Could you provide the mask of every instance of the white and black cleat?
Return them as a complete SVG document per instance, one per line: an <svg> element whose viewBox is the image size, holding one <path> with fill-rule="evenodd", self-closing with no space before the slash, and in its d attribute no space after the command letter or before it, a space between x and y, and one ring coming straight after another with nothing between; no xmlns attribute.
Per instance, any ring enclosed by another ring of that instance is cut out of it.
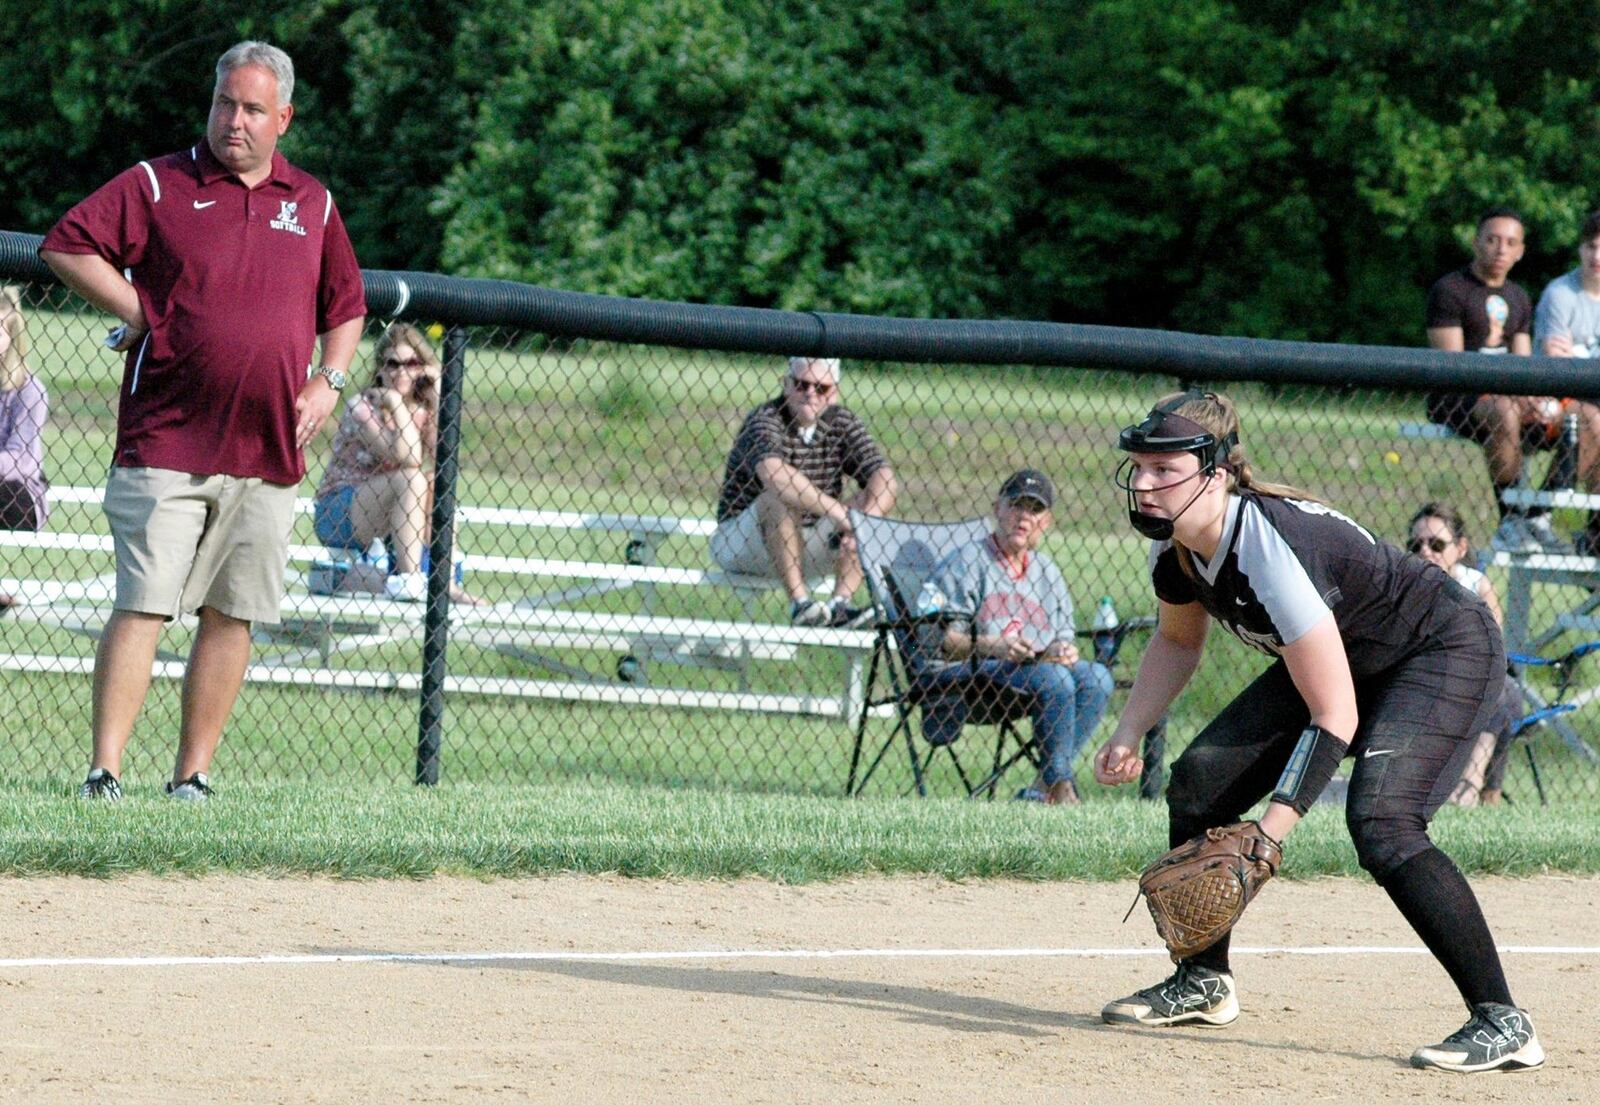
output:
<svg viewBox="0 0 1600 1105"><path fill-rule="evenodd" d="M1413 1067L1465 1073L1500 1071L1510 1072L1536 1069L1543 1065L1545 1057L1531 1020L1524 1011L1501 1003L1485 1002L1472 1006L1472 1015L1463 1026L1440 1043L1418 1049L1411 1057Z"/></svg>
<svg viewBox="0 0 1600 1105"><path fill-rule="evenodd" d="M1102 1011L1103 1022L1113 1024L1137 1024L1156 1027L1185 1024L1193 1024L1206 1027L1221 1027L1232 1023L1240 1014L1232 975L1187 963L1180 963L1175 974L1163 982L1107 1004Z"/></svg>

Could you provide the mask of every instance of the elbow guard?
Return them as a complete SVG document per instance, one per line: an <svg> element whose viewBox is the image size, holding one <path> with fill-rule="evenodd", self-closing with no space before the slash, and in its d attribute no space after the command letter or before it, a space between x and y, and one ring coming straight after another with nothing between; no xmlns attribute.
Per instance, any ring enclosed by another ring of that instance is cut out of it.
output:
<svg viewBox="0 0 1600 1105"><path fill-rule="evenodd" d="M1302 817L1326 787L1348 749L1348 744L1316 724L1310 724L1302 732L1270 799L1290 806Z"/></svg>

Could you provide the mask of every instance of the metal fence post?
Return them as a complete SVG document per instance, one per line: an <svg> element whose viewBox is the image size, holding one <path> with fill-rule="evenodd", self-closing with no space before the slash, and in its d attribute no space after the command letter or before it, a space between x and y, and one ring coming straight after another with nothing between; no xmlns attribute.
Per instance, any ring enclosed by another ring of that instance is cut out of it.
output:
<svg viewBox="0 0 1600 1105"><path fill-rule="evenodd" d="M453 548L461 406L467 336L466 329L454 325L446 334L438 420L428 579L415 781L420 785L435 785L438 781L448 655L450 593L454 575Z"/></svg>

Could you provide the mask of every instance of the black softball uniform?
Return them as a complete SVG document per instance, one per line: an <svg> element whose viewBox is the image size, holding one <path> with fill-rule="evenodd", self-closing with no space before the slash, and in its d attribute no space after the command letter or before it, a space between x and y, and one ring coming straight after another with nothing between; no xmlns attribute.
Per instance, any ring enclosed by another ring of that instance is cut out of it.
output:
<svg viewBox="0 0 1600 1105"><path fill-rule="evenodd" d="M1243 490L1229 497L1221 543L1210 563L1190 553L1191 575L1169 541L1152 549L1152 577L1158 598L1173 605L1197 603L1247 645L1275 657L1331 613L1340 634L1355 684L1359 722L1348 753L1356 759L1347 800L1347 817L1362 865L1379 877L1430 846L1425 825L1453 787L1476 733L1488 726L1503 681L1504 653L1500 632L1486 606L1434 565L1385 543L1351 520L1323 504L1264 496ZM1174 845L1212 826L1237 820L1272 789L1309 717L1308 709L1279 658L1201 732L1174 766L1168 796Z"/></svg>

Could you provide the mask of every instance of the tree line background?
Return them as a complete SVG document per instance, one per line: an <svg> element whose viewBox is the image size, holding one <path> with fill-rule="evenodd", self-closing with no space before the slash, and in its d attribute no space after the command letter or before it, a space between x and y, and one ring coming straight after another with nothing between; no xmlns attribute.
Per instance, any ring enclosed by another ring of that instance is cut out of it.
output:
<svg viewBox="0 0 1600 1105"><path fill-rule="evenodd" d="M1427 284L1461 262L1479 210L1513 203L1527 219L1530 253L1515 275L1533 291L1575 264L1576 227L1600 198L1600 5L1592 0L510 0L313 0L256 16L215 0L1 0L0 227L42 232L73 202L134 161L184 147L202 136L216 55L242 36L273 40L296 59L296 118L284 152L331 184L365 266L508 278L573 290L730 304L936 317L1024 317L1288 338L1418 344Z"/></svg>

